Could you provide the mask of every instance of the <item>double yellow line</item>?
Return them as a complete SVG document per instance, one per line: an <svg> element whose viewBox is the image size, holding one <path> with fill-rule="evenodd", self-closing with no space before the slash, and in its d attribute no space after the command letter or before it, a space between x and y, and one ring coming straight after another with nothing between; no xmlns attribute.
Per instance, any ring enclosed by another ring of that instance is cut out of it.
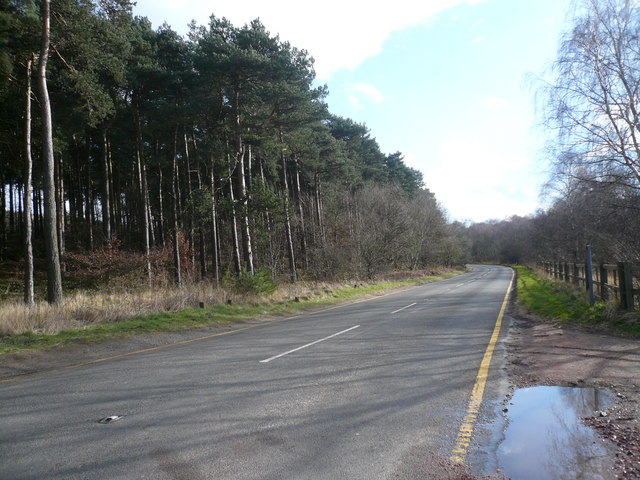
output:
<svg viewBox="0 0 640 480"><path fill-rule="evenodd" d="M458 433L455 445L450 458L454 463L463 463L469 447L474 428L479 412L488 376L490 366L494 351L500 332L504 315L513 283L514 275L512 271L512 276L499 313L492 335L481 362L463 421Z"/></svg>

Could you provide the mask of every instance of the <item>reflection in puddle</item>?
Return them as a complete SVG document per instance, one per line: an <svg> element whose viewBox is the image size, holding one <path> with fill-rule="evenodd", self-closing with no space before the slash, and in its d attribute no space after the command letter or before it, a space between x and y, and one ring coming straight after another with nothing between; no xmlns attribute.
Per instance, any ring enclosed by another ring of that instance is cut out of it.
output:
<svg viewBox="0 0 640 480"><path fill-rule="evenodd" d="M516 390L511 401L507 415L507 426L503 440L497 447L497 463L503 474L513 480L568 480L581 479L604 480L611 477L612 460L606 456L606 449L594 430L583 425L580 419L607 407L611 402L611 395L591 388L579 388L541 386Z"/></svg>

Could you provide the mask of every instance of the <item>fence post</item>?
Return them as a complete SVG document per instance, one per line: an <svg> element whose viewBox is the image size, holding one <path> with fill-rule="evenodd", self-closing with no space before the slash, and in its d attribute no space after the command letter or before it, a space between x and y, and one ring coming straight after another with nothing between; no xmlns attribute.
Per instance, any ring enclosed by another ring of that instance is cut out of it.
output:
<svg viewBox="0 0 640 480"><path fill-rule="evenodd" d="M566 262L564 262L564 273L565 273L564 277L564 281L567 283L571 282L570 281L570 270L569 266L570 264Z"/></svg>
<svg viewBox="0 0 640 480"><path fill-rule="evenodd" d="M590 304L592 307L595 305L595 301L593 283L593 271L592 262L591 245L587 243L586 248L586 255L585 274L585 278L586 288L589 294Z"/></svg>
<svg viewBox="0 0 640 480"><path fill-rule="evenodd" d="M608 289L607 291L608 283L608 274L607 270L602 263L599 266L599 273L600 285L599 291L600 297L602 301L606 301L608 297Z"/></svg>
<svg viewBox="0 0 640 480"><path fill-rule="evenodd" d="M627 310L633 310L634 306L633 284L631 274L631 265L627 262L618 262L618 277L620 292L620 300L621 308Z"/></svg>

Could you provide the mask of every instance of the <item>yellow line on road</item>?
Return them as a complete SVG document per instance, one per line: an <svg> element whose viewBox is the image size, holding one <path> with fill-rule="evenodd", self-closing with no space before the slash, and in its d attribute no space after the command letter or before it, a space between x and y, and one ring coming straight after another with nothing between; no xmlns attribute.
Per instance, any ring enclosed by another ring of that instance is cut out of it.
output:
<svg viewBox="0 0 640 480"><path fill-rule="evenodd" d="M496 322L492 335L481 362L470 398L469 404L462 424L457 435L456 443L450 458L454 463L463 463L470 444L476 420L478 416L483 397L493 353L500 333L504 314L513 282L514 275L512 271L512 276L499 313Z"/></svg>

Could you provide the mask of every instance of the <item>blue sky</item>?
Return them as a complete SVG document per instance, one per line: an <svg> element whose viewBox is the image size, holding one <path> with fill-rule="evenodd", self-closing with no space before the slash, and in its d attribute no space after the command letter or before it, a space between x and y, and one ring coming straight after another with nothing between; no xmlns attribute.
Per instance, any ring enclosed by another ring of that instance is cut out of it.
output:
<svg viewBox="0 0 640 480"><path fill-rule="evenodd" d="M534 111L535 77L542 74L555 55L559 38L566 26L565 19L570 0L397 0L393 2L350 0L328 0L302 8L300 1L228 0L138 0L134 13L148 17L156 28L165 21L183 35L190 19L205 25L211 12L240 26L258 16L268 29L299 48L306 48L315 59L318 82L329 85L329 111L367 125L385 153L402 152L408 165L423 172L426 186L432 191L453 220L481 221L531 213L542 205L538 197L540 186L546 179L546 163L542 150L544 135Z"/></svg>

